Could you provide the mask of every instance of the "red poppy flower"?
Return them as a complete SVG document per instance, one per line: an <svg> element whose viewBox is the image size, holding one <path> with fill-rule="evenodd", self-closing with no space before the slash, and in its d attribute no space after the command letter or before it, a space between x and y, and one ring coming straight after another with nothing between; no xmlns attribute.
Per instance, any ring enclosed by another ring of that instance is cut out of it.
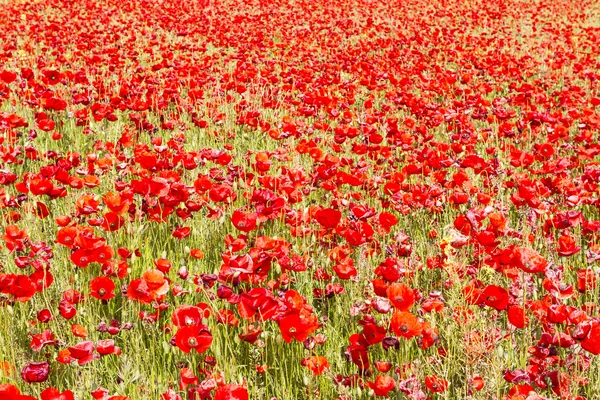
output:
<svg viewBox="0 0 600 400"><path fill-rule="evenodd" d="M88 332L86 328L80 325L76 324L72 324L71 327L71 332L72 332L74 336L81 338L85 338L88 336Z"/></svg>
<svg viewBox="0 0 600 400"><path fill-rule="evenodd" d="M110 232L119 230L123 226L125 221L122 216L114 212L109 212L104 215L104 217L102 222L102 226L105 231Z"/></svg>
<svg viewBox="0 0 600 400"><path fill-rule="evenodd" d="M518 306L510 306L507 311L508 317L508 321L514 326L521 329L525 328L529 322L526 316L525 312L522 307Z"/></svg>
<svg viewBox="0 0 600 400"><path fill-rule="evenodd" d="M37 119L36 122L36 126L41 130L45 132L47 132L51 131L55 128L55 124L53 120L47 118L43 118L41 119Z"/></svg>
<svg viewBox="0 0 600 400"><path fill-rule="evenodd" d="M94 353L95 346L92 341L84 341L79 343L74 346L68 348L71 357L78 360L78 365L83 365L92 361L100 357Z"/></svg>
<svg viewBox="0 0 600 400"><path fill-rule="evenodd" d="M45 84L50 85L55 85L59 83L63 78L65 76L58 71L49 69L43 69L41 72L41 79Z"/></svg>
<svg viewBox="0 0 600 400"><path fill-rule="evenodd" d="M438 378L437 375L433 375L429 376L425 376L425 384L427 388L431 391L435 393L442 393L446 391L448 389L449 383L447 380Z"/></svg>
<svg viewBox="0 0 600 400"><path fill-rule="evenodd" d="M500 310L504 310L508 305L509 300L509 296L507 290L502 287L494 285L488 285L483 291L481 295L484 304L495 309Z"/></svg>
<svg viewBox="0 0 600 400"><path fill-rule="evenodd" d="M202 250L195 248L190 250L190 256L196 259L200 259L204 258L204 253Z"/></svg>
<svg viewBox="0 0 600 400"><path fill-rule="evenodd" d="M387 375L378 375L374 382L367 382L367 385L374 391L375 395L387 397L390 391L394 390L396 386L396 383L393 378Z"/></svg>
<svg viewBox="0 0 600 400"><path fill-rule="evenodd" d="M0 399L5 400L38 400L34 397L30 396L22 395L20 391L16 386L9 384L0 384Z"/></svg>
<svg viewBox="0 0 600 400"><path fill-rule="evenodd" d="M43 382L47 380L50 370L50 364L47 362L33 362L26 365L22 370L21 375L24 381L28 383L34 383Z"/></svg>
<svg viewBox="0 0 600 400"><path fill-rule="evenodd" d="M575 327L571 334L574 338L580 341L582 348L595 355L600 355L600 323L598 319L593 319L579 324Z"/></svg>
<svg viewBox="0 0 600 400"><path fill-rule="evenodd" d="M225 324L231 326L238 326L239 324L239 320L231 310L224 309L220 310L219 310L215 316L216 320L220 323Z"/></svg>
<svg viewBox="0 0 600 400"><path fill-rule="evenodd" d="M428 313L433 312L440 312L444 310L445 306L444 302L440 299L436 298L428 298L421 304L421 308L424 312Z"/></svg>
<svg viewBox="0 0 600 400"><path fill-rule="evenodd" d="M249 326L245 326L242 333L238 335L240 339L249 343L252 344L256 343L260 334L263 331L259 328L251 325Z"/></svg>
<svg viewBox="0 0 600 400"><path fill-rule="evenodd" d="M352 265L353 261L352 259L347 259L341 263L333 267L333 269L336 274L340 279L345 280L351 279L353 277L357 276L358 272L356 268Z"/></svg>
<svg viewBox="0 0 600 400"><path fill-rule="evenodd" d="M59 304L59 312L63 318L67 319L71 319L76 315L77 311L72 302L71 302L67 300L61 300Z"/></svg>
<svg viewBox="0 0 600 400"><path fill-rule="evenodd" d="M391 229L391 227L395 226L398 222L398 218L395 215L388 212L382 212L379 216L379 223L381 227L385 230L385 232L389 233Z"/></svg>
<svg viewBox="0 0 600 400"><path fill-rule="evenodd" d="M120 354L120 350L116 345L115 347L114 340L112 339L105 339L103 340L99 340L96 345L96 351L102 356L108 355L111 354L115 354L119 355Z"/></svg>
<svg viewBox="0 0 600 400"><path fill-rule="evenodd" d="M71 248L74 246L76 237L78 236L78 229L75 227L62 227L57 233L57 237L56 242L61 244L69 248Z"/></svg>
<svg viewBox="0 0 600 400"><path fill-rule="evenodd" d="M373 286L374 293L378 296L385 297L387 297L387 290L389 287L389 283L382 279L377 278L372 280L371 281L371 282Z"/></svg>
<svg viewBox="0 0 600 400"><path fill-rule="evenodd" d="M152 302L153 298L152 294L145 280L138 278L131 281L128 286L127 293L129 300L136 300L142 303L148 304Z"/></svg>
<svg viewBox="0 0 600 400"><path fill-rule="evenodd" d="M248 233L256 228L257 216L255 213L244 214L241 210L235 210L231 217L231 221L238 230Z"/></svg>
<svg viewBox="0 0 600 400"><path fill-rule="evenodd" d="M204 353L210 346L213 340L212 336L205 326L201 325L187 325L179 328L175 336L175 342L178 348L180 348L184 353L188 353L193 349L198 353Z"/></svg>
<svg viewBox="0 0 600 400"><path fill-rule="evenodd" d="M191 369L184 367L185 368L181 368L180 373L179 372L180 378L179 385L181 390L183 390L189 385L196 385L199 383L198 378Z"/></svg>
<svg viewBox="0 0 600 400"><path fill-rule="evenodd" d="M167 259L163 258L159 258L154 261L154 264L158 270L165 274L169 273L172 267L172 266L171 262Z"/></svg>
<svg viewBox="0 0 600 400"><path fill-rule="evenodd" d="M105 245L104 245L94 248L94 255L92 260L101 264L104 264L108 262L112 259L114 255L114 251L111 246Z"/></svg>
<svg viewBox="0 0 600 400"><path fill-rule="evenodd" d="M63 392L61 392L57 389L53 387L50 387L41 392L41 400L74 400L74 395L70 390L66 390Z"/></svg>
<svg viewBox="0 0 600 400"><path fill-rule="evenodd" d="M132 202L125 197L117 193L109 192L102 197L103 201L110 210L115 213L120 214L124 214L128 210L131 203Z"/></svg>
<svg viewBox="0 0 600 400"><path fill-rule="evenodd" d="M166 294L168 291L168 281L165 277L164 273L157 269L146 270L143 275L143 279L146 283L149 290L155 294L162 295Z"/></svg>
<svg viewBox="0 0 600 400"><path fill-rule="evenodd" d="M187 237L191 234L191 228L187 227L180 227L176 229L175 229L173 233L172 234L173 237L178 239L181 240Z"/></svg>
<svg viewBox="0 0 600 400"><path fill-rule="evenodd" d="M248 400L249 396L246 388L242 386L234 384L225 384L225 385L218 387L215 393L213 400Z"/></svg>
<svg viewBox="0 0 600 400"><path fill-rule="evenodd" d="M95 250L79 249L71 254L70 258L73 263L78 267L85 268L89 266L89 264L96 261L97 252Z"/></svg>
<svg viewBox="0 0 600 400"><path fill-rule="evenodd" d="M373 345L379 343L383 340L385 336L387 331L384 327L376 325L375 323L365 323L363 327L363 331L362 333L366 342L370 345Z"/></svg>
<svg viewBox="0 0 600 400"><path fill-rule="evenodd" d="M241 317L248 320L252 319L257 313L261 321L271 319L279 309L279 303L274 298L271 292L264 288L255 288L239 296L238 311Z"/></svg>
<svg viewBox="0 0 600 400"><path fill-rule="evenodd" d="M296 313L288 314L283 317L279 320L279 326L284 340L289 344L293 339L302 342L319 327L316 316L306 312L302 312L302 315Z"/></svg>
<svg viewBox="0 0 600 400"><path fill-rule="evenodd" d="M474 389L479 391L483 389L485 385L485 382L482 377L478 375L475 375L471 377L470 382L471 385Z"/></svg>
<svg viewBox="0 0 600 400"><path fill-rule="evenodd" d="M72 358L68 349L63 349L58 352L56 359L57 363L58 362L65 365L69 364L75 360L73 357Z"/></svg>
<svg viewBox="0 0 600 400"><path fill-rule="evenodd" d="M91 296L100 300L108 300L115 297L114 288L115 290L115 285L113 281L109 278L104 276L100 276L93 279L90 283L90 294Z"/></svg>
<svg viewBox="0 0 600 400"><path fill-rule="evenodd" d="M509 390L508 395L510 400L518 400L527 399L531 395L536 396L534 387L526 384L521 384L523 385L518 385L514 386Z"/></svg>
<svg viewBox="0 0 600 400"><path fill-rule="evenodd" d="M180 327L194 325L202 325L202 318L208 318L211 312L209 307L205 305L207 307L201 308L196 306L186 305L181 305L176 308L172 315L172 321L175 326Z"/></svg>
<svg viewBox="0 0 600 400"><path fill-rule="evenodd" d="M49 309L43 309L36 314L37 320L43 323L46 323L52 320L52 315Z"/></svg>
<svg viewBox="0 0 600 400"><path fill-rule="evenodd" d="M543 281L543 286L547 291L551 293L551 295L558 299L568 299L574 295L574 289L572 285L568 285L561 281L556 279L551 279L545 278Z"/></svg>
<svg viewBox="0 0 600 400"><path fill-rule="evenodd" d="M42 178L34 178L29 181L29 188L30 192L34 195L38 195L49 194L51 193L54 185L50 180Z"/></svg>
<svg viewBox="0 0 600 400"><path fill-rule="evenodd" d="M513 251L513 261L515 266L519 268L528 273L539 273L544 271L548 265L548 261L537 252L531 248L519 247L515 247Z"/></svg>
<svg viewBox="0 0 600 400"><path fill-rule="evenodd" d="M594 290L597 286L598 279L596 275L593 270L589 269L581 269L577 271L577 285L578 291L584 293L590 290Z"/></svg>
<svg viewBox="0 0 600 400"><path fill-rule="evenodd" d="M36 215L38 217L42 219L44 219L48 217L50 213L50 211L48 207L45 203L41 202L36 202L35 205L35 209L32 210L32 213Z"/></svg>
<svg viewBox="0 0 600 400"><path fill-rule="evenodd" d="M399 311L407 311L411 308L415 301L415 295L413 290L407 286L403 284L399 283L394 283L388 287L386 293L393 306Z"/></svg>
<svg viewBox="0 0 600 400"><path fill-rule="evenodd" d="M11 253L16 250L20 250L24 248L24 243L28 238L26 231L20 229L15 225L10 225L5 228L6 234L1 238L5 240L6 247Z"/></svg>
<svg viewBox="0 0 600 400"><path fill-rule="evenodd" d="M0 81L1 79L4 83L9 84L16 80L17 76L17 74L11 71L3 70L0 73Z"/></svg>
<svg viewBox="0 0 600 400"><path fill-rule="evenodd" d="M564 234L559 237L557 247L557 251L560 256L570 256L578 253L581 249L576 243L575 239L570 235L564 235Z"/></svg>
<svg viewBox="0 0 600 400"><path fill-rule="evenodd" d="M53 345L57 343L55 337L49 329L48 329L39 334L35 335L31 335L32 339L30 344L30 348L35 351L39 351L47 345Z"/></svg>
<svg viewBox="0 0 600 400"><path fill-rule="evenodd" d="M438 328L431 328L428 322L424 322L422 325L422 330L420 334L417 339L420 349L426 349L432 346L437 342L439 338L438 333Z"/></svg>
<svg viewBox="0 0 600 400"><path fill-rule="evenodd" d="M353 343L347 347L345 353L349 361L353 362L362 372L368 369L370 365L369 358L369 354L367 346L363 344Z"/></svg>
<svg viewBox="0 0 600 400"><path fill-rule="evenodd" d="M422 325L418 320L416 316L409 312L401 311L396 311L393 315L391 321L391 327L394 332L397 336L403 337L409 339L413 337L417 336L421 333L422 329Z"/></svg>
<svg viewBox="0 0 600 400"><path fill-rule="evenodd" d="M376 365L375 366L379 372L385 373L390 371L392 367L392 363L383 361L378 361L374 363Z"/></svg>
<svg viewBox="0 0 600 400"><path fill-rule="evenodd" d="M37 291L37 287L34 281L29 277L25 275L16 275L12 280L11 285L6 292L12 295L16 301L22 302L26 302L34 296Z"/></svg>
<svg viewBox="0 0 600 400"><path fill-rule="evenodd" d="M181 396L174 391L173 389L169 389L168 391L162 394L161 395L160 400L183 400Z"/></svg>
<svg viewBox="0 0 600 400"><path fill-rule="evenodd" d="M330 208L320 209L313 215L319 224L328 229L332 229L338 226L342 215L340 211L335 209Z"/></svg>

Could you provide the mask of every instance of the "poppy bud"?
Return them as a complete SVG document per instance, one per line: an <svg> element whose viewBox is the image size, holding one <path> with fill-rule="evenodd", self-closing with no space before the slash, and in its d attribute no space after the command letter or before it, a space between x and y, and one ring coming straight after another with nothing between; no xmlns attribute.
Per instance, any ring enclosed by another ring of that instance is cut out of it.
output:
<svg viewBox="0 0 600 400"><path fill-rule="evenodd" d="M102 322L98 325L97 330L99 332L104 333L108 332L108 328L106 323L104 322Z"/></svg>
<svg viewBox="0 0 600 400"><path fill-rule="evenodd" d="M188 278L189 274L189 273L188 269L184 266L182 266L178 271L178 275L182 280L186 280Z"/></svg>
<svg viewBox="0 0 600 400"><path fill-rule="evenodd" d="M201 278L205 286L210 287L211 287L215 284L214 283L218 278L216 274L202 274Z"/></svg>
<svg viewBox="0 0 600 400"><path fill-rule="evenodd" d="M310 337L305 340L304 340L303 344L306 350L311 350L315 348L316 343L313 337Z"/></svg>
<svg viewBox="0 0 600 400"><path fill-rule="evenodd" d="M204 363L209 365L211 366L215 366L216 364L216 359L214 357L210 356L206 356L204 359Z"/></svg>
<svg viewBox="0 0 600 400"><path fill-rule="evenodd" d="M397 338L393 337L385 337L382 342L382 346L386 351L390 349L390 348L399 349L399 341Z"/></svg>

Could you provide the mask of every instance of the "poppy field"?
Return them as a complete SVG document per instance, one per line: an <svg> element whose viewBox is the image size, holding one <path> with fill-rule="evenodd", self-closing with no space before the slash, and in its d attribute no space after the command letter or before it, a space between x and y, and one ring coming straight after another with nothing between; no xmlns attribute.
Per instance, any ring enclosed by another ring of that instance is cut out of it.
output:
<svg viewBox="0 0 600 400"><path fill-rule="evenodd" d="M191 0L180 3L160 0L1 0L0 5L0 400L145 399L172 400L220 400L399 399L590 400L600 398L600 3L596 1L544 0L288 0Z"/></svg>

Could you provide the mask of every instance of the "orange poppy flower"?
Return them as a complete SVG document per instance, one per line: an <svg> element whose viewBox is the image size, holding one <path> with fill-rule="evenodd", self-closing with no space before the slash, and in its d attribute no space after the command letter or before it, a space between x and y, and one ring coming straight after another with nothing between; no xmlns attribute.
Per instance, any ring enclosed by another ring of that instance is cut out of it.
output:
<svg viewBox="0 0 600 400"><path fill-rule="evenodd" d="M402 337L409 339L413 337L417 336L421 333L422 329L422 324L418 320L416 316L409 312L401 311L396 311L393 315L391 321L391 327L395 334Z"/></svg>

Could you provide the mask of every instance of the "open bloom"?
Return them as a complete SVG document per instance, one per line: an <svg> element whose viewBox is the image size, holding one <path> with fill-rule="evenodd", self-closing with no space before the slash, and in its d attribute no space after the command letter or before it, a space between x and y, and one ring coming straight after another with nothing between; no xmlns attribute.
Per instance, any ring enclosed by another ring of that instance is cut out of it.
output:
<svg viewBox="0 0 600 400"><path fill-rule="evenodd" d="M206 327L202 325L192 325L194 324L185 326L179 328L175 336L175 342L178 348L179 348L185 353L189 353L192 349L199 353L205 352L210 346L213 340L212 334L208 331Z"/></svg>
<svg viewBox="0 0 600 400"><path fill-rule="evenodd" d="M417 336L421 333L422 329L422 325L418 320L416 316L409 312L401 311L396 311L392 317L391 323L391 327L395 334L402 337L409 339L413 337Z"/></svg>

